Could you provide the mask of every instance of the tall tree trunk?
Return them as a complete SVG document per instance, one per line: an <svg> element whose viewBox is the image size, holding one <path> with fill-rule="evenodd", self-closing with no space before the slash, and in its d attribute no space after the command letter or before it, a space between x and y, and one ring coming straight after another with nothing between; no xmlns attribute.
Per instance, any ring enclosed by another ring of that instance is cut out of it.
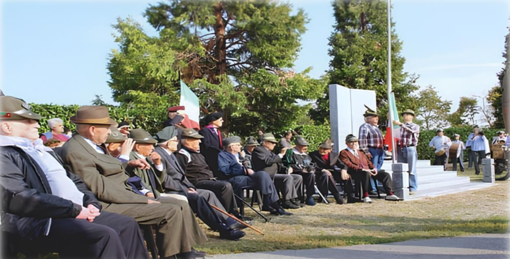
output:
<svg viewBox="0 0 510 259"><path fill-rule="evenodd" d="M218 4L214 7L214 11L216 18L215 32L216 40L214 52L214 56L216 59L216 65L215 74L210 77L210 82L216 84L220 82L217 77L222 75L226 73L227 64L226 59L226 41L225 37L226 29L226 25L224 21L222 16L223 8L222 2L218 2Z"/></svg>

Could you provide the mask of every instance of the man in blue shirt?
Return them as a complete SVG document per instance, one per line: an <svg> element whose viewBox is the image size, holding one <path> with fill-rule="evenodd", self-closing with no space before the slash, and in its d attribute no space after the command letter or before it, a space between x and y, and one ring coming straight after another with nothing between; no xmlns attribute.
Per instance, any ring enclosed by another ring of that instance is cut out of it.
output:
<svg viewBox="0 0 510 259"><path fill-rule="evenodd" d="M471 151L474 155L474 159L473 160L475 168L475 174L478 175L480 174L480 165L482 161L483 158L486 157L487 152L490 152L490 150L485 150L488 145L488 141L486 137L484 135L483 131L479 130L478 130L476 134L470 134L470 136L467 141L466 145L467 147L471 147Z"/></svg>

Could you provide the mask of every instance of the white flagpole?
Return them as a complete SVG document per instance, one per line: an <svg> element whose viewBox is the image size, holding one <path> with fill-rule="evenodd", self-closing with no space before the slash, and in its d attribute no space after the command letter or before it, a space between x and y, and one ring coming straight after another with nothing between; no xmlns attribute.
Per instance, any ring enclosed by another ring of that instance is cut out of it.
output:
<svg viewBox="0 0 510 259"><path fill-rule="evenodd" d="M387 10L388 24L388 63L387 70L388 68L387 80L388 90L387 88L388 101L389 115L390 123L389 121L390 127L391 136L392 150L392 163L394 164L396 161L396 147L394 139L395 134L394 133L393 123L394 117L392 110L390 101L391 101L392 84L391 65L391 0L388 0Z"/></svg>

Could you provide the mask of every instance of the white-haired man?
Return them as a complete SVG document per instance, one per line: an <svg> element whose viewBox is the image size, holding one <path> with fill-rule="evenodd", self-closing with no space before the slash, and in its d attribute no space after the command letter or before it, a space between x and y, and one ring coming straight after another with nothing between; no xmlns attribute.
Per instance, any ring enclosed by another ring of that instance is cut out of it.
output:
<svg viewBox="0 0 510 259"><path fill-rule="evenodd" d="M63 134L64 131L63 120L59 118L53 118L48 120L48 126L51 130L42 134L41 138L43 141L43 143L45 143L50 139L55 139L61 141L62 143L66 142L69 138L69 136L65 134Z"/></svg>

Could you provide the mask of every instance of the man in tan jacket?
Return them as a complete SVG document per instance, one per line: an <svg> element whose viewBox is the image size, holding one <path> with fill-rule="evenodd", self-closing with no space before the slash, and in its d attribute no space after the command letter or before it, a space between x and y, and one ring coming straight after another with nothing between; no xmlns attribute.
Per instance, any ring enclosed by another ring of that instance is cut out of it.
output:
<svg viewBox="0 0 510 259"><path fill-rule="evenodd" d="M77 134L62 147L62 153L65 165L82 178L85 183L96 196L103 206L104 210L132 217L141 225L157 225L158 237L158 246L161 258L195 258L197 253L191 246L203 244L207 239L197 222L188 205L185 201L170 198L158 201L143 195L136 194L127 183L128 177L125 171L126 166L133 167L147 168L148 164L143 160L134 160L123 164L116 158L109 155L103 145L110 131L110 125L115 123L109 116L107 108L103 106L84 106L79 108L75 116L71 117L71 121L77 125Z"/></svg>

